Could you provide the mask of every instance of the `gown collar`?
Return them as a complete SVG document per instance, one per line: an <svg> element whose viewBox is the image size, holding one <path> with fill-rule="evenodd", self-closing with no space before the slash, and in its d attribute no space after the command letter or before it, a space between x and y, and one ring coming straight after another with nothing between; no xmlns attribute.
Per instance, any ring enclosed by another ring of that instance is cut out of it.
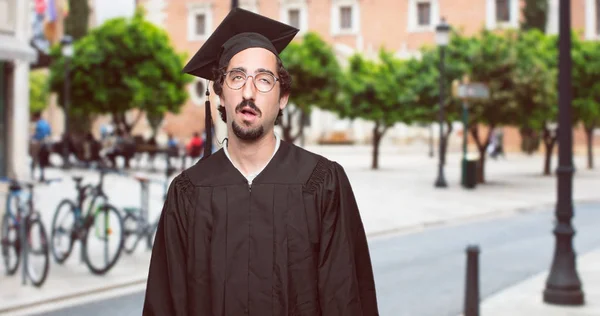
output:
<svg viewBox="0 0 600 316"><path fill-rule="evenodd" d="M245 177L249 184L251 185L253 181L265 168L270 162L273 158L277 152L280 146L281 141L279 135L276 133L274 133L276 139L276 143L274 151L269 159L263 166L263 167L256 171L248 175L245 175L244 174L240 168L234 163L229 154L227 149L228 145L228 140L226 137L225 142L224 147L223 145L223 150L226 156L232 165L238 170L240 174L244 175Z"/></svg>

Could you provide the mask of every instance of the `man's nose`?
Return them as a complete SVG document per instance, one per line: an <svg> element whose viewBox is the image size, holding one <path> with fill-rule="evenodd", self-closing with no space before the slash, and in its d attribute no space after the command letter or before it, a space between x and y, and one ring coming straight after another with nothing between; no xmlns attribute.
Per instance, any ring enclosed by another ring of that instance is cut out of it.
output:
<svg viewBox="0 0 600 316"><path fill-rule="evenodd" d="M243 98L247 100L254 99L256 91L256 88L253 81L255 77L249 76L246 78L246 82L242 89Z"/></svg>

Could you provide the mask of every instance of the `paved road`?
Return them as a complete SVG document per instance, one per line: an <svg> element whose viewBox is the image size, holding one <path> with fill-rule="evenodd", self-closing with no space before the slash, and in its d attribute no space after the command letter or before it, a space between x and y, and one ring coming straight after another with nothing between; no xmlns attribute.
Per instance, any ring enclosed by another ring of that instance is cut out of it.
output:
<svg viewBox="0 0 600 316"><path fill-rule="evenodd" d="M374 239L370 241L374 264L381 315L398 316L409 315L430 316L454 316L461 312L463 301L466 256L465 249L468 244L475 243L481 247L480 264L480 285L482 299L532 275L549 268L553 252L554 238L551 233L554 217L552 210L521 214L509 217L463 224L455 226L436 227L417 233ZM48 316L60 315L64 316L75 315L140 315L143 298L143 292L117 298L86 304L44 314ZM600 203L577 205L574 223L577 231L575 242L576 252L581 253L600 247L600 235L596 233L600 223Z"/></svg>

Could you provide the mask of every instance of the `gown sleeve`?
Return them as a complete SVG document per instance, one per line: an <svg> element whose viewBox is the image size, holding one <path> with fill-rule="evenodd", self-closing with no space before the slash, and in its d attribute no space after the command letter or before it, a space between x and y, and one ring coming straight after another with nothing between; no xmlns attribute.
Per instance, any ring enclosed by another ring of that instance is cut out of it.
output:
<svg viewBox="0 0 600 316"><path fill-rule="evenodd" d="M323 176L323 185L320 192L321 222L318 277L319 281L319 298L322 315L335 316L370 316L379 315L371 260L366 235L355 198L349 181L342 167L337 162L329 162L327 173Z"/></svg>
<svg viewBox="0 0 600 316"><path fill-rule="evenodd" d="M192 184L184 174L180 174L173 181L169 188L166 200L164 204L158 224L155 240L153 245L146 290L143 308L143 315L147 316L162 315L188 315L187 285L186 281L187 277L187 246L188 242L187 235L187 214L191 208L189 196Z"/></svg>

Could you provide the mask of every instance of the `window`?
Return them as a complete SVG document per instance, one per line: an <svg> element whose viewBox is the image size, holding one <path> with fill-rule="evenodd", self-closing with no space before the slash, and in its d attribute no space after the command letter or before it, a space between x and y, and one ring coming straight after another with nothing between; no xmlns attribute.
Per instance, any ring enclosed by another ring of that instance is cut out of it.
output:
<svg viewBox="0 0 600 316"><path fill-rule="evenodd" d="M288 24L299 29L301 27L300 20L300 9L291 9L289 10L288 11Z"/></svg>
<svg viewBox="0 0 600 316"><path fill-rule="evenodd" d="M421 26L427 26L431 24L431 3L429 2L420 2L417 4L418 20L418 25Z"/></svg>
<svg viewBox="0 0 600 316"><path fill-rule="evenodd" d="M439 5L438 0L408 0L408 32L435 32L435 27L439 20Z"/></svg>
<svg viewBox="0 0 600 316"><path fill-rule="evenodd" d="M198 14L196 15L195 28L195 35L198 36L205 36L206 34L206 15L204 14Z"/></svg>
<svg viewBox="0 0 600 316"><path fill-rule="evenodd" d="M280 20L285 23L299 29L299 34L303 34L308 31L308 5L307 0L281 0L280 13Z"/></svg>
<svg viewBox="0 0 600 316"><path fill-rule="evenodd" d="M360 30L360 0L331 0L332 4L331 5L331 32L333 36L340 35L357 35Z"/></svg>
<svg viewBox="0 0 600 316"><path fill-rule="evenodd" d="M503 23L510 22L510 5L509 0L496 0L496 21L499 22Z"/></svg>
<svg viewBox="0 0 600 316"><path fill-rule="evenodd" d="M206 99L206 88L204 79L202 79L198 78L190 84L188 86L188 90L190 98L195 105L199 106L204 105L204 103Z"/></svg>
<svg viewBox="0 0 600 316"><path fill-rule="evenodd" d="M352 27L352 7L348 6L342 6L344 7L340 7L340 29L345 30L351 29Z"/></svg>
<svg viewBox="0 0 600 316"><path fill-rule="evenodd" d="M188 41L199 41L206 40L212 31L212 12L210 3L189 3L188 6Z"/></svg>
<svg viewBox="0 0 600 316"><path fill-rule="evenodd" d="M520 0L486 0L486 28L489 30L515 28L519 28L519 14Z"/></svg>

